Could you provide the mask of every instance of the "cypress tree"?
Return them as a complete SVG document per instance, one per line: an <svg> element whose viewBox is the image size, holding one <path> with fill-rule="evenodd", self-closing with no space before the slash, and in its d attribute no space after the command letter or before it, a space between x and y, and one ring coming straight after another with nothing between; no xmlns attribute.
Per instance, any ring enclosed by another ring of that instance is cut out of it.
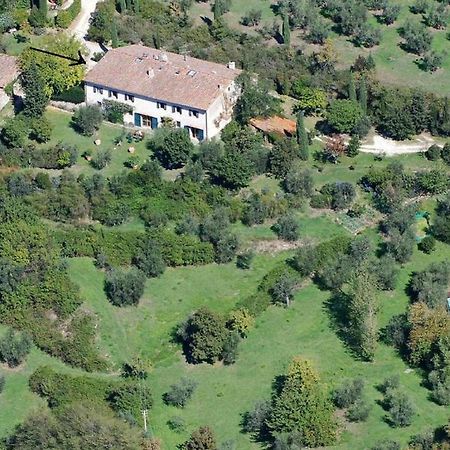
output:
<svg viewBox="0 0 450 450"><path fill-rule="evenodd" d="M24 105L24 114L29 117L38 118L42 116L49 101L49 97L46 91L46 84L41 74L37 65L33 63L27 70L22 73L21 78L21 82L25 94Z"/></svg>
<svg viewBox="0 0 450 450"><path fill-rule="evenodd" d="M127 8L126 1L124 0L120 0L120 13L122 14L126 12Z"/></svg>
<svg viewBox="0 0 450 450"><path fill-rule="evenodd" d="M289 16L287 12L285 12L283 16L283 22L282 31L283 41L285 45L289 47L291 42L290 28L289 21Z"/></svg>
<svg viewBox="0 0 450 450"><path fill-rule="evenodd" d="M365 115L367 115L367 88L366 79L364 75L363 75L360 80L359 89L359 103L364 114Z"/></svg>
<svg viewBox="0 0 450 450"><path fill-rule="evenodd" d="M306 161L309 157L309 145L307 132L304 125L304 112L300 111L297 115L297 125L296 136L297 142L299 146L299 155L302 160Z"/></svg>
<svg viewBox="0 0 450 450"><path fill-rule="evenodd" d="M222 3L221 5L221 0L216 0L214 4L213 11L214 17L214 21L217 21L222 14L223 14Z"/></svg>
<svg viewBox="0 0 450 450"><path fill-rule="evenodd" d="M139 14L140 10L140 0L134 0L134 12L137 14Z"/></svg>
<svg viewBox="0 0 450 450"><path fill-rule="evenodd" d="M41 13L43 17L47 18L48 12L48 5L47 0L39 0L39 5L38 5L40 13Z"/></svg>
<svg viewBox="0 0 450 450"><path fill-rule="evenodd" d="M113 20L111 26L111 34L112 46L113 48L117 48L119 46L118 39L117 25L115 20Z"/></svg>
<svg viewBox="0 0 450 450"><path fill-rule="evenodd" d="M126 2L126 9L131 11L133 8L133 0L125 0Z"/></svg>
<svg viewBox="0 0 450 450"><path fill-rule="evenodd" d="M348 95L349 99L353 101L357 101L356 91L353 73L350 72L349 82L348 91Z"/></svg>

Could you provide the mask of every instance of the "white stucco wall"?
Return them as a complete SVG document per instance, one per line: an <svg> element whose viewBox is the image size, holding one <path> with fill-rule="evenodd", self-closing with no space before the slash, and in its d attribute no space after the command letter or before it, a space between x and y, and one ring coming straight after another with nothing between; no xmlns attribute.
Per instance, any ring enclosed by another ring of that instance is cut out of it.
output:
<svg viewBox="0 0 450 450"><path fill-rule="evenodd" d="M109 88L103 87L103 95L99 92L94 92L94 86L86 83L85 88L86 104L101 104L103 100L112 100L124 103L130 105L133 109L133 114L124 114L124 123L134 125L134 113L154 117L158 119L158 125L161 125L161 117L169 117L175 122L180 122L180 126L183 128L187 126L203 130L204 138L209 139L217 135L231 119L230 101L225 99L229 97L234 105L237 98L236 89L234 83L229 86L223 88L222 93L211 105L207 111L193 109L198 112L198 117L189 114L189 107L181 105L172 104L165 102L167 106L165 110L157 107L158 100L134 95L134 102L125 99L125 92L115 90L118 94L118 98L108 96ZM181 113L171 111L173 106L182 108ZM97 89L102 87L96 85Z"/></svg>

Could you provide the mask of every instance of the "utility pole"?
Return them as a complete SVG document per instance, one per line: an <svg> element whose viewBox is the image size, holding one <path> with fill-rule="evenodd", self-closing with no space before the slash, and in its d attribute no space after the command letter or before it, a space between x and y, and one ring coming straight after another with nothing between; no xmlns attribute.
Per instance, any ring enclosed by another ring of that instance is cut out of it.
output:
<svg viewBox="0 0 450 450"><path fill-rule="evenodd" d="M142 413L144 421L144 431L146 434L147 430L147 410L143 410Z"/></svg>

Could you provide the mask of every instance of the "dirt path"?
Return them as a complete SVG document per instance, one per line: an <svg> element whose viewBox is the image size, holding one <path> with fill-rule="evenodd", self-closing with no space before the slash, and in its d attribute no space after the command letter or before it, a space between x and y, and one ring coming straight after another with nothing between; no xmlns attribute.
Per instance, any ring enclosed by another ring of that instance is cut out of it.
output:
<svg viewBox="0 0 450 450"><path fill-rule="evenodd" d="M360 149L361 152L370 153L383 153L387 156L391 156L403 154L425 152L431 145L436 143L432 137L425 134L417 136L414 140L408 141L397 141L383 137L379 135L375 135L369 142L362 145Z"/></svg>
<svg viewBox="0 0 450 450"><path fill-rule="evenodd" d="M92 68L96 63L90 59L94 53L103 51L98 43L86 40L86 36L89 28L89 22L91 15L95 10L97 4L103 0L81 0L81 12L69 28L68 32L82 42L87 48L89 52L89 57L87 61L87 65L88 69Z"/></svg>

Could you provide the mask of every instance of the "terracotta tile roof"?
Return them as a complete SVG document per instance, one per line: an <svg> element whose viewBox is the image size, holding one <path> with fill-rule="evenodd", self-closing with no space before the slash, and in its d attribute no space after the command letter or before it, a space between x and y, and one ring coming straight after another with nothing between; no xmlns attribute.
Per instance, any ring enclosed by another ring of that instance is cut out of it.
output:
<svg viewBox="0 0 450 450"><path fill-rule="evenodd" d="M103 86L165 102L178 104L202 110L206 110L209 106L219 95L221 90L237 77L241 71L236 69L231 69L223 65L159 50L139 45L132 45L111 50L103 57L85 77L86 82Z"/></svg>
<svg viewBox="0 0 450 450"><path fill-rule="evenodd" d="M294 135L296 131L296 121L295 121L277 116L273 116L268 118L253 118L250 120L250 124L259 130L268 133L272 132L284 135Z"/></svg>
<svg viewBox="0 0 450 450"><path fill-rule="evenodd" d="M17 58L15 57L4 54L0 54L0 88L3 88L17 78L19 74L19 71L17 63Z"/></svg>

